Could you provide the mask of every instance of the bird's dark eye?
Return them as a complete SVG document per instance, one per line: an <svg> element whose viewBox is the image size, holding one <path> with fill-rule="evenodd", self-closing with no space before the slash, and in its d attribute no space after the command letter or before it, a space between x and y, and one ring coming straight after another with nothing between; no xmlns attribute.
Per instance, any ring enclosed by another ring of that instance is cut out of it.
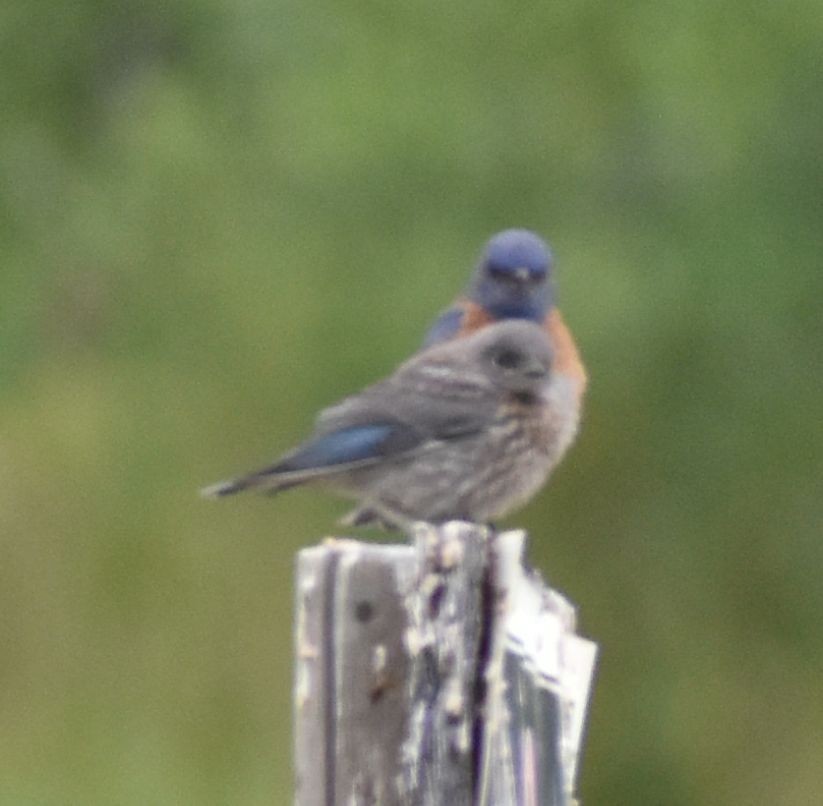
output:
<svg viewBox="0 0 823 806"><path fill-rule="evenodd" d="M499 367L506 369L515 369L522 364L522 357L520 353L514 350L508 349L503 349L494 354L493 359L493 363Z"/></svg>
<svg viewBox="0 0 823 806"><path fill-rule="evenodd" d="M511 279L510 273L506 268L492 264L488 266L488 271L490 275L494 278L498 280L506 280Z"/></svg>

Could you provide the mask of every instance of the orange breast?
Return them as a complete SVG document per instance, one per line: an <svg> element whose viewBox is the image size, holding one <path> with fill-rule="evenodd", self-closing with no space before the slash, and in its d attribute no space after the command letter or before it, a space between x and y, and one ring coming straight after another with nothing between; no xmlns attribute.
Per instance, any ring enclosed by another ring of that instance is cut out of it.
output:
<svg viewBox="0 0 823 806"><path fill-rule="evenodd" d="M553 308L546 317L545 325L553 346L555 356L553 370L568 377L574 382L578 398L582 397L587 385L587 375L574 340L558 309Z"/></svg>
<svg viewBox="0 0 823 806"><path fill-rule="evenodd" d="M460 329L456 335L459 337L463 337L472 333L496 321L483 307L467 300L462 300L457 304L464 311Z"/></svg>

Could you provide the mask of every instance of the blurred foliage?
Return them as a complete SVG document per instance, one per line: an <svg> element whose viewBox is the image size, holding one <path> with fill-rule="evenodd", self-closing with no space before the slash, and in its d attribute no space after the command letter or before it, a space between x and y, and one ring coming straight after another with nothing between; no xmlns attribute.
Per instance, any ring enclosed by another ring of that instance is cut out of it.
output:
<svg viewBox="0 0 823 806"><path fill-rule="evenodd" d="M315 410L386 372L417 346L426 324L462 285L485 238L505 226L530 226L555 246L563 308L581 343L593 379L582 438L546 492L510 522L531 529L533 560L581 606L583 630L603 645L580 787L586 804L809 804L819 801L823 747L823 497L821 493L823 174L823 19L818 2L629 2L401 4L192 0L5 4L0 14L0 796L2 804L283 804L290 800L291 575L295 550L329 532L342 504L311 493L210 504L197 499L198 486L275 456L307 430Z"/></svg>

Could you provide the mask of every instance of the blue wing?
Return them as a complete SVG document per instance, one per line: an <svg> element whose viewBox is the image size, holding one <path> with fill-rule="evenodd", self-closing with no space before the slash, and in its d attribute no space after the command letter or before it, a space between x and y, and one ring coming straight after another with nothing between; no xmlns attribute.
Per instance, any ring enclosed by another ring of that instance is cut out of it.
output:
<svg viewBox="0 0 823 806"><path fill-rule="evenodd" d="M464 310L458 307L453 307L443 312L429 329L424 339L423 348L425 348L450 339L458 333L462 325L465 313Z"/></svg>
<svg viewBox="0 0 823 806"><path fill-rule="evenodd" d="M422 439L418 433L403 423L383 423L349 426L309 440L289 456L277 464L272 470L280 473L329 468L339 465L348 465L386 456L413 447Z"/></svg>
<svg viewBox="0 0 823 806"><path fill-rule="evenodd" d="M308 440L278 462L241 478L219 483L203 490L202 494L207 497L220 497L254 487L265 487L273 491L281 490L314 478L328 475L355 467L370 464L388 456L410 450L424 440L425 436L409 425L398 422L384 422L344 427Z"/></svg>

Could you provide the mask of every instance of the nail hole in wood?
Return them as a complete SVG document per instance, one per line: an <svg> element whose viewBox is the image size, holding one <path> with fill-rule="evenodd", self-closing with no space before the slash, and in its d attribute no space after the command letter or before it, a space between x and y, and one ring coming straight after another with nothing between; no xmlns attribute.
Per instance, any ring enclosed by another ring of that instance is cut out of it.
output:
<svg viewBox="0 0 823 806"><path fill-rule="evenodd" d="M355 604L355 616L358 621L362 623L367 623L374 617L374 607L372 603L365 600L361 600Z"/></svg>

